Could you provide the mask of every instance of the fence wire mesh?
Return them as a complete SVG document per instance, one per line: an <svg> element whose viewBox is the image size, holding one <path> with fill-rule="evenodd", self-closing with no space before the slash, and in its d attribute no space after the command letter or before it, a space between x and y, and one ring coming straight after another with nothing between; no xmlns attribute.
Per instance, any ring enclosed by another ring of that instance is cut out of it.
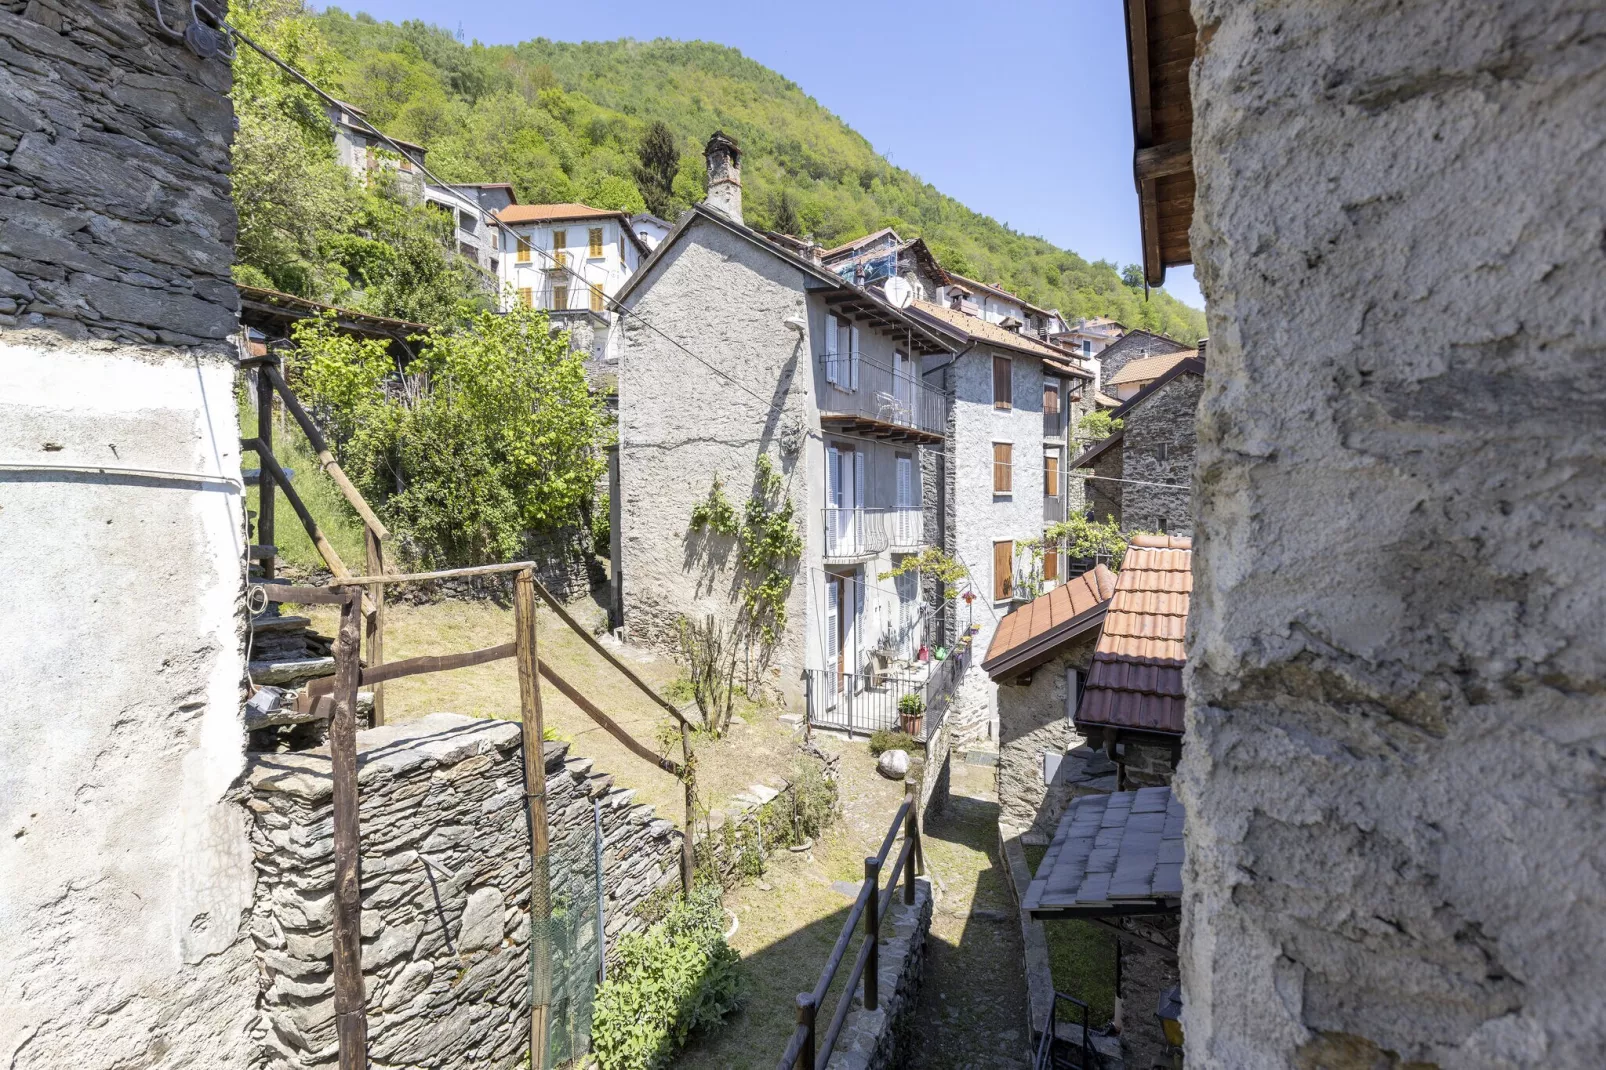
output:
<svg viewBox="0 0 1606 1070"><path fill-rule="evenodd" d="M548 970L540 970L540 948L532 960L532 993L548 995L549 1009L548 1067L574 1066L589 1052L594 998L603 953L599 941L600 912L596 830L588 815L584 824L575 829L575 834L554 839L547 861L550 913L544 933L549 959Z"/></svg>

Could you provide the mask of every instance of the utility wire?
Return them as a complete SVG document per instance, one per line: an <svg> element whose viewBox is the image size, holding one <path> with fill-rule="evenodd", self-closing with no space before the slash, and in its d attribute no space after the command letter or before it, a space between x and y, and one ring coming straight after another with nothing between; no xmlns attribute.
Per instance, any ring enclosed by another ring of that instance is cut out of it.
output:
<svg viewBox="0 0 1606 1070"><path fill-rule="evenodd" d="M612 298L603 296L617 314L629 316L682 351L727 382L741 390L766 407L771 404L771 399L766 398L713 363L697 354L634 310L626 309ZM282 69L333 107L341 110L343 104L301 72L247 35L225 22L225 29L269 61ZM351 114L365 130L384 142L437 185L448 188L453 185L436 175L397 142L375 127L362 116ZM559 262L551 252L526 243L524 247L538 253L552 265L551 270L562 271L588 288L593 284L577 271ZM474 202L473 209L482 221L513 237L516 251L521 240L515 230Z"/></svg>

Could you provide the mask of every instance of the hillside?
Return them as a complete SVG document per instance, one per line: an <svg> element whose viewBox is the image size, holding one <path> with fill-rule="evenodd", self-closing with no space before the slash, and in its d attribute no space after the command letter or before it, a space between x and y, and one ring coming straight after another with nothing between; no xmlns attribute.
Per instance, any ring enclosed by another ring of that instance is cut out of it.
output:
<svg viewBox="0 0 1606 1070"><path fill-rule="evenodd" d="M512 181L521 201L577 201L634 211L649 206L638 178L642 133L656 120L672 130L680 163L666 196L654 208L670 217L703 195L702 143L713 130L723 129L741 142L747 219L758 226L810 234L829 246L891 224L905 237L923 236L947 267L972 277L998 282L1040 305L1059 308L1069 317L1104 314L1192 341L1204 332L1204 315L1160 291L1145 301L1141 289L1128 288L1114 264L1093 262L980 215L881 157L867 141L791 82L733 49L710 43L663 40L570 44L539 39L512 46L465 45L441 29L413 21L397 25L331 8L315 20L330 49L330 72L340 90L386 132L429 146L431 170L453 181Z"/></svg>

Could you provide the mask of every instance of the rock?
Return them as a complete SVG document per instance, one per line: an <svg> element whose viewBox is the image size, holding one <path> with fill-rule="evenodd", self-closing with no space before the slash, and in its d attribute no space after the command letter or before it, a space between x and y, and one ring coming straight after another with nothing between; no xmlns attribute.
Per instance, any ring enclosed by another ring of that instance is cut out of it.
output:
<svg viewBox="0 0 1606 1070"><path fill-rule="evenodd" d="M505 902L502 892L494 887L486 887L477 890L470 895L463 916L457 944L460 953L494 948L501 944L503 936L503 922Z"/></svg>
<svg viewBox="0 0 1606 1070"><path fill-rule="evenodd" d="M384 996L382 1006L384 1010L389 1011L405 1005L429 987L434 975L434 965L427 961L409 963Z"/></svg>
<svg viewBox="0 0 1606 1070"><path fill-rule="evenodd" d="M883 776L893 780L903 780L907 774L909 769L909 756L906 751L899 749L891 749L883 752L877 762L877 771Z"/></svg>

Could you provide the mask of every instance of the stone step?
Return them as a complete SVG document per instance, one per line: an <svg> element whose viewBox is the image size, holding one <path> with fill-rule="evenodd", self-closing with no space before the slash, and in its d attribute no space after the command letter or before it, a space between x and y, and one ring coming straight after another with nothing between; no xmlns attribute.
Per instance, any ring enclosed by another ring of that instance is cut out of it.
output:
<svg viewBox="0 0 1606 1070"><path fill-rule="evenodd" d="M310 627L311 621L309 617L292 615L278 615L272 616L264 614L252 618L251 625L253 632L259 633L278 632L300 630Z"/></svg>

